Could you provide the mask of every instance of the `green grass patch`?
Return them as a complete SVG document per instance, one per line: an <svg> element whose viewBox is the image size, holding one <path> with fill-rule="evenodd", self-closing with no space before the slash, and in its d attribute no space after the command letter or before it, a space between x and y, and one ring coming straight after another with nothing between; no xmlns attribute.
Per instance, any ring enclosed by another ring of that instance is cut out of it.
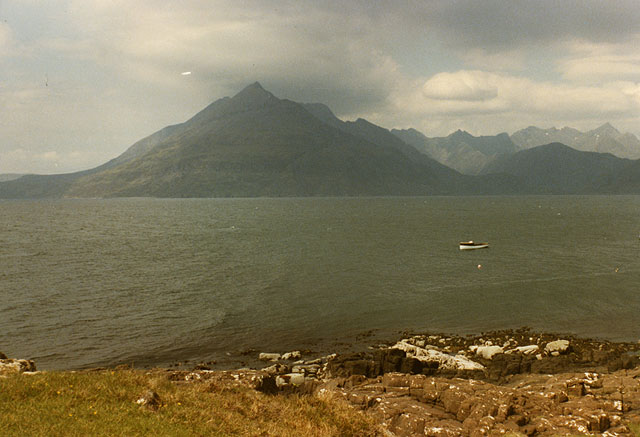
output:
<svg viewBox="0 0 640 437"><path fill-rule="evenodd" d="M179 383L169 381L165 372L147 372L127 369L92 372L46 372L33 375L13 375L0 379L0 436L110 436L117 435L140 436L339 436L370 436L381 435L379 426L369 417L340 401L309 396L287 395L268 396L248 388L207 382ZM156 411L138 405L136 401L149 388L160 395L161 405Z"/></svg>

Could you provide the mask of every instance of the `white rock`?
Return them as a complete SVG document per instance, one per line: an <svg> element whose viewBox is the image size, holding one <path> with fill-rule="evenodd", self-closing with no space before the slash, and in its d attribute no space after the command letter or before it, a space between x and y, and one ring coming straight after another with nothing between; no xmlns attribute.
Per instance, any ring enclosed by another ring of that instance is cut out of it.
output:
<svg viewBox="0 0 640 437"><path fill-rule="evenodd" d="M293 373L313 374L317 374L321 367L321 366L317 364L314 364L310 365L298 365L293 367L291 371Z"/></svg>
<svg viewBox="0 0 640 437"><path fill-rule="evenodd" d="M259 360L266 361L276 361L280 359L281 355L277 353L260 353L259 356Z"/></svg>
<svg viewBox="0 0 640 437"><path fill-rule="evenodd" d="M288 366L286 366L282 364L277 363L270 366L263 368L262 370L268 373L273 374L286 373L284 372L288 371Z"/></svg>
<svg viewBox="0 0 640 437"><path fill-rule="evenodd" d="M297 360L301 358L301 352L299 351L293 351L285 353L284 353L281 358L283 360Z"/></svg>
<svg viewBox="0 0 640 437"><path fill-rule="evenodd" d="M297 386L302 385L305 381L305 375L302 373L287 373L289 374L281 375L276 377L276 386L281 387L287 385L293 385Z"/></svg>
<svg viewBox="0 0 640 437"><path fill-rule="evenodd" d="M36 371L36 368L34 362L30 360L18 359L0 359L0 374L7 374L18 373L31 372Z"/></svg>
<svg viewBox="0 0 640 437"><path fill-rule="evenodd" d="M485 370L484 366L469 359L461 355L457 355L455 356L441 352L437 350L429 348L422 348L412 345L404 340L402 340L391 347L397 349L405 351L407 355L415 358L421 361L428 362L439 362L439 368L445 370Z"/></svg>
<svg viewBox="0 0 640 437"><path fill-rule="evenodd" d="M539 349L538 345L525 345L527 346L522 346L506 351L505 354L520 353L526 355L530 355L538 351Z"/></svg>
<svg viewBox="0 0 640 437"><path fill-rule="evenodd" d="M544 351L550 354L553 354L553 352L564 353L568 351L569 345L570 344L568 340L555 340L557 341L549 342L545 347Z"/></svg>
<svg viewBox="0 0 640 437"><path fill-rule="evenodd" d="M494 355L503 353L504 349L500 346L486 345L488 346L471 346L470 349L475 352L476 355L481 357L485 359L491 360Z"/></svg>

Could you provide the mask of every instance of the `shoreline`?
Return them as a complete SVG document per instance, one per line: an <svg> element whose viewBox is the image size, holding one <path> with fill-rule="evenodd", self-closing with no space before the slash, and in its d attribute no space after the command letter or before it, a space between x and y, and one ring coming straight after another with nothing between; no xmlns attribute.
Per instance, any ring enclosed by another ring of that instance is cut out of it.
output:
<svg viewBox="0 0 640 437"><path fill-rule="evenodd" d="M573 344L587 350L604 349L612 353L640 351L640 338L636 342L611 340L600 337L591 337L568 333L535 330L526 326L522 327L463 334L434 331L402 330L394 333L377 329L373 329L354 334L344 339L319 340L316 348L308 344L301 348L289 348L280 350L276 348L262 350L254 347L233 351L219 353L224 359L201 359L195 358L168 360L145 359L118 361L108 364L87 365L68 368L48 368L42 370L59 372L76 371L85 371L99 369L110 369L123 366L144 370L155 369L178 370L188 370L196 367L222 371L248 368L258 370L265 367L265 362L259 359L260 353L277 353L281 355L297 349L306 360L334 354L342 356L363 353L370 353L378 349L390 348L401 340L416 337L425 338L425 344L434 347L442 346L443 351L449 353L465 352L470 346L488 342L493 345L502 344L510 337L520 342L541 344L556 339L569 339ZM438 338L439 344L429 341L429 337ZM37 358L26 358L27 361L38 363ZM596 357L594 364L602 361L603 357ZM0 359L7 356L0 351ZM582 359L585 365L590 359ZM161 360L164 364L155 364Z"/></svg>
<svg viewBox="0 0 640 437"><path fill-rule="evenodd" d="M492 331L478 335L456 336L437 334L411 334L393 343L366 345L366 339L360 344L365 350L319 356L301 351L278 353L264 351L255 356L260 365L232 370L215 370L203 363L171 367L145 369L123 366L71 371L36 372L32 362L23 360L24 368L7 372L17 375L59 374L98 375L121 372L160 376L174 384L203 384L215 390L250 390L269 396L308 396L339 400L375 419L388 435L401 436L426 435L440 436L457 435L487 435L491 433L511 433L515 435L547 435L570 434L633 435L632 430L640 431L640 343L614 342L547 333L538 333L523 328L515 330Z"/></svg>

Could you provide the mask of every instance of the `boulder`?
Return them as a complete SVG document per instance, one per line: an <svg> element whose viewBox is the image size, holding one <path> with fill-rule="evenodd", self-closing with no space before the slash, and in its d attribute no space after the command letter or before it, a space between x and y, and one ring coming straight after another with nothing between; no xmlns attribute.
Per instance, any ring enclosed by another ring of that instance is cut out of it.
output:
<svg viewBox="0 0 640 437"><path fill-rule="evenodd" d="M149 389L142 394L135 402L142 407L145 407L151 410L156 411L161 405L161 400L158 394L154 391Z"/></svg>
<svg viewBox="0 0 640 437"><path fill-rule="evenodd" d="M462 355L450 355L431 348L422 348L409 343L405 339L393 345L392 348L404 351L408 357L412 357L428 363L437 363L438 370L485 370L484 366L467 358Z"/></svg>
<svg viewBox="0 0 640 437"><path fill-rule="evenodd" d="M474 352L476 355L488 360L491 360L494 355L504 353L504 349L500 346L494 346L490 345L486 346L474 346L476 345L470 347L470 350Z"/></svg>
<svg viewBox="0 0 640 437"><path fill-rule="evenodd" d="M560 354L566 354L569 350L570 342L567 340L558 340L547 343L544 350L548 354L554 355L556 356Z"/></svg>
<svg viewBox="0 0 640 437"><path fill-rule="evenodd" d="M301 358L301 352L299 351L293 351L285 353L284 353L281 358L283 360L297 360Z"/></svg>
<svg viewBox="0 0 640 437"><path fill-rule="evenodd" d="M304 364L300 365L294 365L292 369L292 373L302 373L306 375L317 375L321 369L321 366L317 364L311 364L309 365Z"/></svg>
<svg viewBox="0 0 640 437"><path fill-rule="evenodd" d="M290 373L282 375L276 376L276 384L279 388L286 385L290 385L299 386L305 383L306 379L304 373Z"/></svg>
<svg viewBox="0 0 640 437"><path fill-rule="evenodd" d="M538 352L539 348L539 346L534 344L535 345L529 345L516 347L516 348L505 351L505 354L510 354L519 353L525 355L532 355L537 352Z"/></svg>
<svg viewBox="0 0 640 437"><path fill-rule="evenodd" d="M269 366L262 369L265 372L269 374L282 374L287 373L290 371L290 367L286 365L278 363Z"/></svg>
<svg viewBox="0 0 640 437"><path fill-rule="evenodd" d="M377 363L366 355L361 353L355 353L342 356L335 356L330 359L327 364L326 370L329 376L334 377L348 377L352 375L360 375L370 377L374 377L380 375L380 368L379 363Z"/></svg>
<svg viewBox="0 0 640 437"><path fill-rule="evenodd" d="M260 353L258 358L262 361L277 361L281 359L281 355L277 353Z"/></svg>
<svg viewBox="0 0 640 437"><path fill-rule="evenodd" d="M18 359L0 359L0 375L5 375L18 373L31 372L36 372L36 367L34 362L30 360Z"/></svg>

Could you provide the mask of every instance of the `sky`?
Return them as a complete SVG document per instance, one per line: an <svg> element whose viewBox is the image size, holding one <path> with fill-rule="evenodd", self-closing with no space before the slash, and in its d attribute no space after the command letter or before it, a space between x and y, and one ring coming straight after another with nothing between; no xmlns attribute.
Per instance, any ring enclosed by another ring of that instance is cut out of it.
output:
<svg viewBox="0 0 640 437"><path fill-rule="evenodd" d="M363 118L389 129L414 127L429 137L445 136L460 128L478 136L511 133L532 125L544 128L568 126L587 131L609 121L619 130L640 136L640 0L545 0L406 0L384 1L187 0L175 1L143 0L0 0L0 173L60 173L92 168L120 154L136 141L168 125L185 121L214 100L235 94L255 80L279 98L327 104L343 121Z"/></svg>

